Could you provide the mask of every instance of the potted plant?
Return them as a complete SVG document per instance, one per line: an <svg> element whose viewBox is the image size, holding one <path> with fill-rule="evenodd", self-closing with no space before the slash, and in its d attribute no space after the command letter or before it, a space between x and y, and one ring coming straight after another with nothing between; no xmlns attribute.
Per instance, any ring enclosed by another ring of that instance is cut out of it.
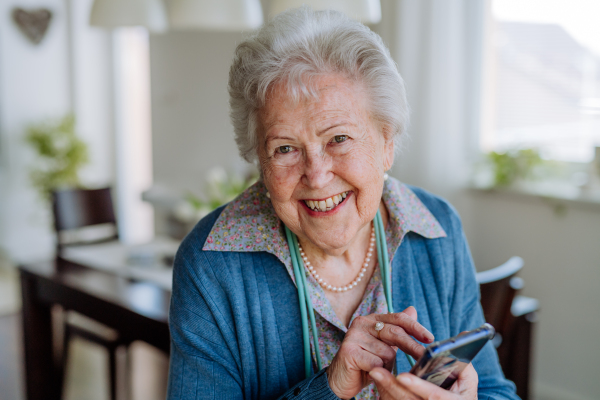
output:
<svg viewBox="0 0 600 400"><path fill-rule="evenodd" d="M25 139L35 152L37 157L30 172L30 177L33 185L44 199L49 199L52 190L62 187L76 187L81 186L79 175L80 169L89 162L88 148L85 142L78 138L75 129L75 119L73 114L69 114L58 121L41 123L30 126L26 132Z"/></svg>

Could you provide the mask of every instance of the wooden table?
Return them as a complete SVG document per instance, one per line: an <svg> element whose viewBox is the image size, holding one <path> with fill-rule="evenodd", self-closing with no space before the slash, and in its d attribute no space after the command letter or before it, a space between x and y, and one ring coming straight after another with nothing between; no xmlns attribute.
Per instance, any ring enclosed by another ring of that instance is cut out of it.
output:
<svg viewBox="0 0 600 400"><path fill-rule="evenodd" d="M168 308L170 300L170 291L151 283L134 281L110 272L97 270L64 260L52 261L20 266L23 306L22 304L25 365L26 395L28 400L58 400L60 395L60 380L53 349L52 306L58 304L66 309L75 311L115 329L126 339L144 341L168 353L170 340L168 325Z"/></svg>

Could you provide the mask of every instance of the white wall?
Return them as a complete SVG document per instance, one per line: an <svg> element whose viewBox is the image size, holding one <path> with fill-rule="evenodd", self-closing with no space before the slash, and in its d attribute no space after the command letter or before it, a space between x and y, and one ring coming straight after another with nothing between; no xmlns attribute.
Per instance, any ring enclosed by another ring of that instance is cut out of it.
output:
<svg viewBox="0 0 600 400"><path fill-rule="evenodd" d="M13 257L25 258L31 255L38 257L47 254L52 248L49 226L49 215L30 187L27 170L33 158L23 143L24 129L26 125L44 118L53 118L64 115L70 108L70 100L68 70L66 17L63 1L53 0L44 1L24 1L17 4L24 6L45 6L53 10L54 16L45 38L39 46L34 46L17 30L11 19L11 9L16 2L4 1L0 3L0 64L1 91L2 163L2 246L6 248Z"/></svg>
<svg viewBox="0 0 600 400"><path fill-rule="evenodd" d="M67 8L71 1L55 0L1 0L0 6L0 244L16 262L47 258L53 253L53 236L51 228L51 218L46 205L39 199L29 183L28 171L33 159L33 154L23 141L26 126L48 119L59 119L72 109L78 118L77 130L90 147L91 164L82 172L83 182L93 185L106 184L112 180L112 135L108 91L110 87L108 71L106 67L109 38L107 34L99 30L87 27L84 18L92 0L73 0L73 8ZM42 42L36 46L29 42L16 27L11 18L11 9L18 6L27 9L46 7L52 11L53 17L46 35ZM68 34L71 28L76 35ZM71 17L74 23L70 26Z"/></svg>
<svg viewBox="0 0 600 400"><path fill-rule="evenodd" d="M81 178L86 185L95 186L102 186L113 181L115 173L113 122L112 49L112 42L110 33L101 29L89 26L88 22L90 10L93 0L67 0L71 16L72 70L71 74L72 78L71 89L73 97L72 103L78 123L78 132L88 145L91 153L91 161L82 171Z"/></svg>
<svg viewBox="0 0 600 400"><path fill-rule="evenodd" d="M186 32L172 32L151 37L152 112L154 184L166 186L176 193L201 192L206 172L212 167L218 165L234 170L244 165L238 154L233 135L233 129L229 121L227 84L229 69L235 47L243 36L238 33L190 31Z"/></svg>
<svg viewBox="0 0 600 400"><path fill-rule="evenodd" d="M525 266L520 276L524 278L526 285L523 294L540 300L541 310L536 328L536 351L535 378L540 399L564 399L567 392L574 398L597 399L600 392L600 383L596 373L600 348L597 341L600 330L600 292L597 287L600 280L600 207L595 209L568 207L565 215L555 213L554 207L539 200L481 193L469 194L469 207L472 223L469 239L475 261L482 270L499 264L511 255L518 255L524 258Z"/></svg>
<svg viewBox="0 0 600 400"><path fill-rule="evenodd" d="M115 191L116 197L119 238L123 243L132 244L149 242L154 236L154 212L151 205L142 200L142 193L152 187L152 146L150 76L149 35L145 28L137 26L120 28L113 33L114 57L114 87L115 145L116 155L115 159L116 173Z"/></svg>

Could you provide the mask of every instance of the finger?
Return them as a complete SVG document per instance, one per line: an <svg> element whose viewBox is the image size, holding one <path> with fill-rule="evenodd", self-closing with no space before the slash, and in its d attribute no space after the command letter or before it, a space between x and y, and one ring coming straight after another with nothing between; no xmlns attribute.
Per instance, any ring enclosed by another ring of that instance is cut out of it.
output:
<svg viewBox="0 0 600 400"><path fill-rule="evenodd" d="M414 320L416 321L417 319L417 312L415 307L411 306L409 306L409 307L402 311L404 313L408 315Z"/></svg>
<svg viewBox="0 0 600 400"><path fill-rule="evenodd" d="M423 354L424 350L423 346L411 337L408 331L416 332L415 327L419 327L425 332L424 335L429 335L429 338L434 338L430 333L409 315L416 317L416 312L413 307L408 307L409 314L402 313L390 314L373 314L369 316L359 316L354 319L347 334L347 336L358 331L366 331L372 336L382 341L390 346L395 346L399 348L404 352L418 358ZM384 328L379 334L375 329L377 320L383 320L384 324ZM428 338L421 336L422 341L428 341ZM406 326L405 329L398 325ZM386 324L384 321L391 322Z"/></svg>
<svg viewBox="0 0 600 400"><path fill-rule="evenodd" d="M379 340L384 343L390 346L394 346L399 348L404 352L409 354L417 358L421 357L425 349L421 344L416 341L401 328L390 324L386 324L379 334Z"/></svg>
<svg viewBox="0 0 600 400"><path fill-rule="evenodd" d="M375 368L380 367L384 367L384 363L381 358L357 346L350 350L349 351L348 356L349 360L353 363L355 368L359 370L366 371L370 371Z"/></svg>
<svg viewBox="0 0 600 400"><path fill-rule="evenodd" d="M476 393L478 384L478 375L472 364L469 364L459 375L457 380L450 389L452 392L459 393Z"/></svg>
<svg viewBox="0 0 600 400"><path fill-rule="evenodd" d="M434 398L439 399L458 400L460 397L456 394L442 388L432 383L426 381L414 375L407 373L401 373L397 378L401 385L411 392L424 399Z"/></svg>
<svg viewBox="0 0 600 400"><path fill-rule="evenodd" d="M398 313L386 314L380 314L374 315L375 319L384 323L385 324L390 324L395 325L403 329L408 334L425 343L433 342L434 336L424 327L409 315L403 312ZM374 331L374 324L373 329Z"/></svg>
<svg viewBox="0 0 600 400"><path fill-rule="evenodd" d="M473 363L469 363L465 369L459 374L458 379L460 381L471 381L475 380L475 382L478 382L478 375L475 369L472 364Z"/></svg>
<svg viewBox="0 0 600 400"><path fill-rule="evenodd" d="M372 370L369 374L375 383L382 399L407 400L417 399L417 397L406 389L402 385L389 371L381 368L377 368Z"/></svg>
<svg viewBox="0 0 600 400"><path fill-rule="evenodd" d="M384 368L391 370L394 365L396 357L397 348L393 348L389 345L365 332L360 332L354 336L353 342L363 349L380 358L383 362Z"/></svg>

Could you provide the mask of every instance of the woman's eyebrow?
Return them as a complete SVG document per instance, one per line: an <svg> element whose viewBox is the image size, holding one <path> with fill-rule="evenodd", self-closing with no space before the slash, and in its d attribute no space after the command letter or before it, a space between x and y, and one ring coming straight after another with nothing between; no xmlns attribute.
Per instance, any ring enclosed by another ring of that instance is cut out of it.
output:
<svg viewBox="0 0 600 400"><path fill-rule="evenodd" d="M296 138L284 135L280 135L276 133L277 134L267 134L264 140L264 144L267 145L269 142L277 140L287 140L294 141L298 139ZM321 130L317 134L318 137L324 134L328 131L337 127L349 125L354 127L354 124L348 121L344 121L335 123Z"/></svg>
<svg viewBox="0 0 600 400"><path fill-rule="evenodd" d="M265 145L272 141L279 140L288 140L292 141L297 139L287 136L283 135L279 135L275 134L276 135L266 135L264 142Z"/></svg>
<svg viewBox="0 0 600 400"><path fill-rule="evenodd" d="M347 121L343 121L343 122L336 123L322 130L317 133L317 136L320 136L328 131L337 127L349 125L354 125L354 124Z"/></svg>

